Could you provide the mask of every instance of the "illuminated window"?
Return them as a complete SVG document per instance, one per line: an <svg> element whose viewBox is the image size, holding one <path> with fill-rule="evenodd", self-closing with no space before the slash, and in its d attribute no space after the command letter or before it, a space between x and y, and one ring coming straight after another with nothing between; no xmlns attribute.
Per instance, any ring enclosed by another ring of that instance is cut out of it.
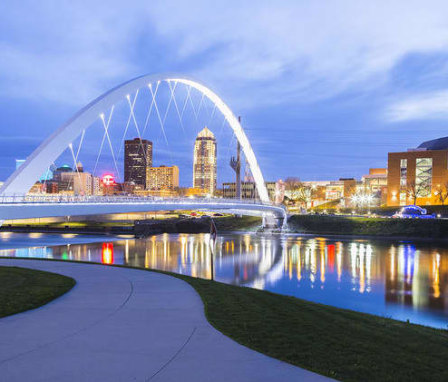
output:
<svg viewBox="0 0 448 382"><path fill-rule="evenodd" d="M404 205L408 204L406 202L406 195L407 195L406 191L402 191L404 192L400 192L400 205Z"/></svg>
<svg viewBox="0 0 448 382"><path fill-rule="evenodd" d="M432 158L416 158L416 179L415 183L416 187L416 193L417 197L428 197L431 195L432 175L432 166L433 168Z"/></svg>
<svg viewBox="0 0 448 382"><path fill-rule="evenodd" d="M400 187L405 188L407 185L407 159L401 159L400 162Z"/></svg>

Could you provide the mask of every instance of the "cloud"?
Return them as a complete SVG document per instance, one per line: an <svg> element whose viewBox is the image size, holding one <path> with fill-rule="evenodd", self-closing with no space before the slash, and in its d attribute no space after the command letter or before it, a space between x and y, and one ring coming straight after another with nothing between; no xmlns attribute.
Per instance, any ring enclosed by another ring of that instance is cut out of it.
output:
<svg viewBox="0 0 448 382"><path fill-rule="evenodd" d="M414 120L431 119L448 119L448 90L422 94L399 101L393 104L387 109L385 117L388 122L401 122Z"/></svg>
<svg viewBox="0 0 448 382"><path fill-rule="evenodd" d="M166 19L166 5L155 5L151 10L152 20L158 33L169 41L175 42L179 58L191 57L213 49L213 59L203 61L202 67L195 70L199 75L217 84L238 101L256 105L268 103L295 102L308 102L331 97L347 91L372 90L388 82L388 73L403 56L414 51L420 52L447 49L448 24L443 15L448 9L448 3L441 1L431 1L425 4L415 1L377 1L368 3L348 0L332 2L312 2L284 1L275 3L264 1L254 4L228 1L219 4L203 1L176 2Z"/></svg>
<svg viewBox="0 0 448 382"><path fill-rule="evenodd" d="M403 56L412 52L446 51L448 38L448 3L443 0L421 2L379 0L368 3L355 0L342 0L330 2L310 2L297 0L244 2L233 0L220 1L190 0L166 0L122 2L61 1L56 3L43 0L37 3L29 1L7 2L0 16L0 48L2 52L0 63L0 95L75 104L85 103L117 83L146 72L173 70L193 74L209 83L232 104L244 108L289 102L303 104L333 97L345 92L368 92L387 83L389 72Z"/></svg>
<svg viewBox="0 0 448 382"><path fill-rule="evenodd" d="M134 26L132 13L123 8L120 19L118 10L112 10L108 7L90 5L81 1L76 4L63 1L56 3L43 1L38 4L30 1L25 1L20 3L12 2L3 7L0 19L0 49L1 53L0 68L0 95L4 97L28 99L78 105L87 102L111 86L115 84L118 78L127 78L132 72L137 70L135 64L126 57L132 49L132 38L134 30L139 28L139 20Z"/></svg>

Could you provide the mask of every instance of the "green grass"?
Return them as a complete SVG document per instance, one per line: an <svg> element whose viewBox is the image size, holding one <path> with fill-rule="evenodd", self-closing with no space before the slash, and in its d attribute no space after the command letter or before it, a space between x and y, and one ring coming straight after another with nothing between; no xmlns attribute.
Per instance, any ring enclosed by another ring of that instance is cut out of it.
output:
<svg viewBox="0 0 448 382"><path fill-rule="evenodd" d="M243 345L273 357L303 368L343 381L385 381L448 381L448 331L421 326L348 310L341 309L255 289L235 286L167 272L156 271L182 279L194 287L204 303L206 317L215 328Z"/></svg>
<svg viewBox="0 0 448 382"><path fill-rule="evenodd" d="M344 381L448 381L448 332L380 317L313 303L291 297L184 276L175 275L192 285L204 301L206 315L211 324L217 329L245 346L295 365Z"/></svg>
<svg viewBox="0 0 448 382"><path fill-rule="evenodd" d="M262 220L260 217L246 216L239 217L233 216L225 216L223 217L214 217L214 221L216 225L218 231L236 231L241 230L248 231L255 230L262 224Z"/></svg>
<svg viewBox="0 0 448 382"><path fill-rule="evenodd" d="M28 310L33 309L45 304L67 292L75 285L75 279L57 274L42 271L16 267L12 267L0 266L0 318Z"/></svg>
<svg viewBox="0 0 448 382"><path fill-rule="evenodd" d="M288 220L288 227L295 232L319 234L354 235L403 237L424 238L436 238L434 239L448 238L448 220L434 219L404 219L382 218L353 217L325 215L293 215Z"/></svg>

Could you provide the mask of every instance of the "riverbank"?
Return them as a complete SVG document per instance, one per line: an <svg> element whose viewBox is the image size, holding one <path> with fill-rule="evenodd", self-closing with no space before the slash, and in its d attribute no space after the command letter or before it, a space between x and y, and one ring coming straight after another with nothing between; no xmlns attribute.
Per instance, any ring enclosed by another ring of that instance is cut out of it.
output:
<svg viewBox="0 0 448 382"><path fill-rule="evenodd" d="M448 361L448 331L425 327L367 314L332 307L273 293L174 274L194 287L203 300L207 318L214 327L238 342L253 349L297 366L343 381L406 381L417 380L444 381L448 380L446 365Z"/></svg>
<svg viewBox="0 0 448 382"><path fill-rule="evenodd" d="M35 233L55 233L62 234L67 233L93 235L134 235L138 237L142 237L164 233L210 233L210 217L197 217L157 219L138 220L126 223L120 222L94 222L90 221L82 222L72 222L41 224L8 224L0 227L0 232ZM235 217L237 216L221 216L217 217L212 217L219 232L240 231L255 231L262 223L261 218L249 216Z"/></svg>
<svg viewBox="0 0 448 382"><path fill-rule="evenodd" d="M448 238L448 220L442 219L405 219L354 217L331 215L293 215L288 220L288 227L291 232L308 234L370 236L375 237L406 238L417 238L444 239Z"/></svg>
<svg viewBox="0 0 448 382"><path fill-rule="evenodd" d="M309 302L295 298L249 288L239 287L201 279L165 272L161 272L186 281L197 291L203 301L206 317L215 328L240 343L260 352L306 369L344 381L401 381L420 380L443 381L448 380L448 372L445 366L448 360L448 332L371 315ZM66 262L54 261L50 263L66 264ZM130 268L115 265L113 268Z"/></svg>
<svg viewBox="0 0 448 382"><path fill-rule="evenodd" d="M397 219L377 217L361 217L330 215L291 215L288 220L288 231L292 233L320 235L340 235L364 238L412 239L433 240L448 240L448 219ZM137 237L145 237L165 233L182 233L189 234L210 232L210 216L190 217L159 219L138 220L131 222L72 222L28 225L22 224L0 226L0 232L75 234L96 235L133 235ZM248 216L219 216L213 218L218 231L223 233L237 231L256 232L262 224L261 218Z"/></svg>
<svg viewBox="0 0 448 382"><path fill-rule="evenodd" d="M47 303L69 291L75 285L75 281L72 278L53 273L22 268L0 266L0 318L29 310L34 309Z"/></svg>
<svg viewBox="0 0 448 382"><path fill-rule="evenodd" d="M193 288L182 280L159 273L142 270L71 262L10 259L0 259L0 265L12 265L59 273L77 279L76 288L60 299L39 309L8 317L0 320L0 373L2 381L150 381L199 381L234 382L303 381L326 382L327 378L269 357L242 346L225 336L210 325L204 315L203 302Z"/></svg>

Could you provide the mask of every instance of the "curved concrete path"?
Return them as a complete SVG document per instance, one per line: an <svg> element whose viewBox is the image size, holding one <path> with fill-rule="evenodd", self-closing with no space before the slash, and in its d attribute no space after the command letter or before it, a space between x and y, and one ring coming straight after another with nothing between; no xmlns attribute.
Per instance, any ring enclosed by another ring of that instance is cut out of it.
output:
<svg viewBox="0 0 448 382"><path fill-rule="evenodd" d="M178 279L153 272L97 265L45 261L0 259L0 265L39 269L71 276L77 281L77 285L67 294L40 308L0 319L0 381L18 381L191 381L329 381L329 379L260 354L236 343L213 328L204 317L202 300L190 285Z"/></svg>

